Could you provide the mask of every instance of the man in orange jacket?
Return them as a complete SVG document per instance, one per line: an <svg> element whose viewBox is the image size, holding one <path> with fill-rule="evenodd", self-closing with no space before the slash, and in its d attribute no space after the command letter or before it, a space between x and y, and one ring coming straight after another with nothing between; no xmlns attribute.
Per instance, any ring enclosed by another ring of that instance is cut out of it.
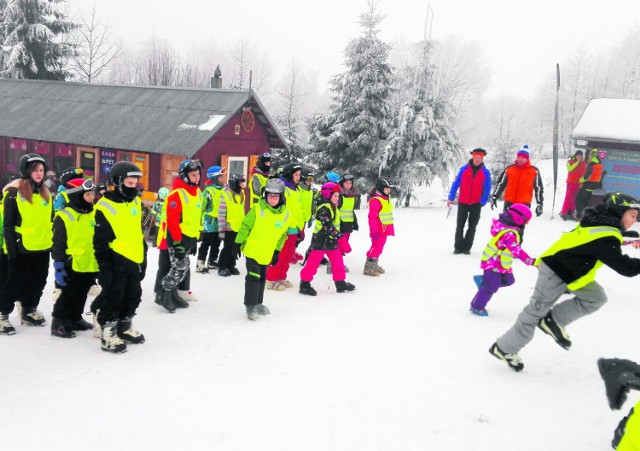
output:
<svg viewBox="0 0 640 451"><path fill-rule="evenodd" d="M511 165L505 168L498 178L495 190L492 196L491 207L492 210L497 207L497 201L504 191L504 212L513 204L521 203L531 207L534 191L537 205L535 210L536 216L542 215L543 209L543 186L539 170L530 163L528 145L524 145L522 149L518 151L515 162Z"/></svg>

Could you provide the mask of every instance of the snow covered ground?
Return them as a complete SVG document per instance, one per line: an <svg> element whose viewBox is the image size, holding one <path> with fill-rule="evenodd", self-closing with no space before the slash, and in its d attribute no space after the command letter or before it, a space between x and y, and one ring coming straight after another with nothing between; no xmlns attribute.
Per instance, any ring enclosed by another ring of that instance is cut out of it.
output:
<svg viewBox="0 0 640 451"><path fill-rule="evenodd" d="M608 450L613 429L640 395L632 391L622 412L610 412L596 365L598 357L620 357L639 361L640 311L636 287L639 280L626 279L603 267L598 276L609 295L609 303L600 311L568 327L574 346L566 352L540 331L521 353L525 370L518 374L488 354L488 347L509 327L530 297L537 270L515 263L516 284L499 292L488 306L490 317L480 319L467 311L475 289L471 276L476 273L493 212L485 207L471 256L452 255L455 220L442 208L404 209L396 210L397 236L389 240L381 261L388 273L375 279L361 275L367 243L366 211L357 212L364 229L353 235L354 252L345 259L352 270L347 279L358 287L354 293L337 295L328 275L320 271L313 283L319 294L314 298L299 295L296 289L266 294L266 303L273 315L253 323L247 320L243 306L244 261L239 262L243 275L224 279L214 274L192 274L192 289L201 298L188 309L170 315L153 303L152 288L158 253L152 248L142 302L135 323L148 340L122 355L105 354L88 331L69 341L50 336L48 328L20 327L15 312L11 317L18 330L14 337L0 337L1 380L5 389L1 398L0 419L3 449L112 449L324 450L582 450ZM524 247L534 257L575 224L549 219L550 197L546 213L528 226ZM40 308L50 319L53 273ZM290 279L299 284L299 265L290 270ZM548 179L552 171L544 165L543 173ZM563 187L556 203L562 204Z"/></svg>

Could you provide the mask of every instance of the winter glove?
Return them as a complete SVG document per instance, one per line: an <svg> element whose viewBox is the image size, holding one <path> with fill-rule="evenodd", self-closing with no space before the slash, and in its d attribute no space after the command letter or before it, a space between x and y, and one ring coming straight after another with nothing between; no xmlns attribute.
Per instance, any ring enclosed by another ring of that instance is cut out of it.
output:
<svg viewBox="0 0 640 451"><path fill-rule="evenodd" d="M181 260L186 256L186 250L182 244L181 241L175 241L172 246L173 252L174 250L174 255L176 259Z"/></svg>
<svg viewBox="0 0 640 451"><path fill-rule="evenodd" d="M496 196L493 196L491 202L491 210L495 210L493 209L497 208L497 200L498 200Z"/></svg>
<svg viewBox="0 0 640 451"><path fill-rule="evenodd" d="M535 212L537 217L541 216L543 212L543 208L542 204L538 204L535 210Z"/></svg>
<svg viewBox="0 0 640 451"><path fill-rule="evenodd" d="M225 232L219 232L219 238L222 240L224 240L225 236Z"/></svg>
<svg viewBox="0 0 640 451"><path fill-rule="evenodd" d="M64 262L53 261L53 266L55 270L55 278L56 282L59 286L64 287L67 285L68 277L67 273L65 269Z"/></svg>
<svg viewBox="0 0 640 451"><path fill-rule="evenodd" d="M529 266L533 266L536 260L536 258L530 257L525 260L525 264Z"/></svg>
<svg viewBox="0 0 640 451"><path fill-rule="evenodd" d="M270 264L270 266L272 266L276 264L278 260L280 252L281 251L275 250L272 257Z"/></svg>
<svg viewBox="0 0 640 451"><path fill-rule="evenodd" d="M100 286L101 286L103 290L109 288L113 283L113 272L109 269L101 269L98 274L98 282Z"/></svg>
<svg viewBox="0 0 640 451"><path fill-rule="evenodd" d="M234 243L232 249L232 253L233 257L237 260L238 259L242 256L241 248L241 244L239 243Z"/></svg>

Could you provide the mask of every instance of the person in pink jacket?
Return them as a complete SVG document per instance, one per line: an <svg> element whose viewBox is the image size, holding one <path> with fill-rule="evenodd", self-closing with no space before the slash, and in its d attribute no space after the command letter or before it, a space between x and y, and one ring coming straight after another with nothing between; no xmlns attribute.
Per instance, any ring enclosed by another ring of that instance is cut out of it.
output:
<svg viewBox="0 0 640 451"><path fill-rule="evenodd" d="M378 265L379 258L382 253L388 236L394 236L393 211L393 206L390 198L391 186L388 180L380 177L375 183L375 185L369 193L369 211L368 218L371 242L371 246L366 255L367 259L365 265L363 275L378 276L385 273L384 269Z"/></svg>
<svg viewBox="0 0 640 451"><path fill-rule="evenodd" d="M499 288L512 285L515 281L511 265L515 257L530 266L534 264L535 259L531 257L520 247L521 235L522 230L532 217L531 210L526 205L517 203L512 205L504 212L500 214L498 219L494 219L491 228L491 237L483 252L480 268L484 270L483 276L474 276L474 280L478 286L478 290L471 303L470 312L479 316L488 316L486 305Z"/></svg>

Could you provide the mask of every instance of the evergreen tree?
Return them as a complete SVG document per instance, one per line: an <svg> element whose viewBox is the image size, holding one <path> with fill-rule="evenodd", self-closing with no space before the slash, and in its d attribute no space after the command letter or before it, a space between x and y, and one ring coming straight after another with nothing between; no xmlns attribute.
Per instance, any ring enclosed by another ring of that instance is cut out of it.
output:
<svg viewBox="0 0 640 451"><path fill-rule="evenodd" d="M335 170L340 173L349 172L355 176L361 185L378 177L378 164L382 145L387 135L387 124L392 86L392 68L388 62L390 49L390 45L380 40L377 35L383 17L375 9L375 5L370 2L368 11L360 15L359 20L364 35L349 42L345 50L345 65L348 71L334 76L331 81L332 102L329 114L318 115L310 120L310 144L315 154L317 164L321 170Z"/></svg>
<svg viewBox="0 0 640 451"><path fill-rule="evenodd" d="M438 176L444 183L448 182L449 175L457 169L463 157L463 147L454 129L456 113L449 99L439 96L435 78L432 54L432 43L426 39L420 45L420 59L418 65L409 65L400 73L396 101L396 107L392 123L392 129L386 142L380 165L381 172L389 175L401 192L401 197L410 197L412 187L416 185L429 184Z"/></svg>
<svg viewBox="0 0 640 451"><path fill-rule="evenodd" d="M60 9L61 0L2 0L5 4L2 13L0 25L0 36L2 39L0 76L7 78L64 80L68 73L63 69L66 59L72 56L74 51L70 44L63 42L66 35L76 27L64 14Z"/></svg>

